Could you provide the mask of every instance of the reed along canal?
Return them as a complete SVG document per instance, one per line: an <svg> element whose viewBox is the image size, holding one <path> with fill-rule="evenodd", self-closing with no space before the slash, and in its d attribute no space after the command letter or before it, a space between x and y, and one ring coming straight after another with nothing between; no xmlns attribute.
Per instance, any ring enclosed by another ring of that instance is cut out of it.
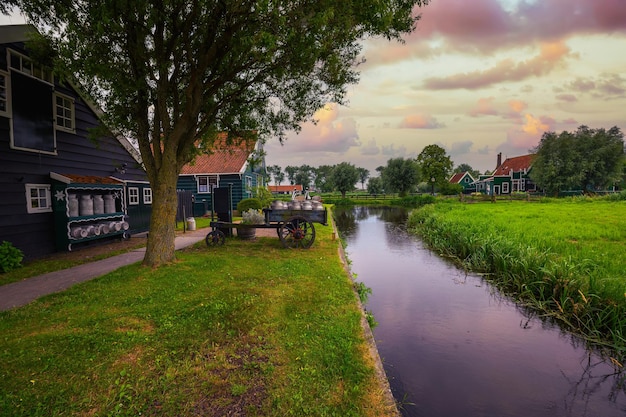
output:
<svg viewBox="0 0 626 417"><path fill-rule="evenodd" d="M396 401L400 404L403 416L438 417L599 417L626 416L626 376L623 370L606 358L586 348L583 342L517 306L478 276L466 273L427 249L417 237L407 233L405 228L408 212L404 209L357 207L353 208L335 208L336 223L340 234L347 244L346 249L355 278L373 290L365 306L379 324L372 330Z"/></svg>

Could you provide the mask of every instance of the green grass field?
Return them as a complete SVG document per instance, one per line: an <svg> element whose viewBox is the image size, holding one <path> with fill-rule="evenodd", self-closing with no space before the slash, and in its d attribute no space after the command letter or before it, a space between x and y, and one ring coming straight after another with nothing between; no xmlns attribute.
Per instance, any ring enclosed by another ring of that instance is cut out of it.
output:
<svg viewBox="0 0 626 417"><path fill-rule="evenodd" d="M584 199L551 200L542 203L512 202L465 204L450 201L428 206L412 213L410 223L435 250L458 259L466 268L487 274L491 281L526 304L560 321L592 342L611 346L623 355L626 351L626 202L611 202L600 199Z"/></svg>
<svg viewBox="0 0 626 417"><path fill-rule="evenodd" d="M352 283L338 257L338 240L331 239L331 227L316 225L317 239L310 250L285 250L277 238L259 238L251 242L230 238L224 246L208 249L203 243L179 253L174 264L154 270L136 264L54 295L50 295L22 308L0 314L0 416L131 416L235 415L264 416L368 416L392 415L394 407L385 401L361 327L362 314L353 291Z"/></svg>

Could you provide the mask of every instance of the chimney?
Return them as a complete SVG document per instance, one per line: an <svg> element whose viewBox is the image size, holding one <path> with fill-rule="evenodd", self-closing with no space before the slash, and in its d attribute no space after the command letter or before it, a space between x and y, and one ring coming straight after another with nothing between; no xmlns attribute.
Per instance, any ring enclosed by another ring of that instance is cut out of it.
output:
<svg viewBox="0 0 626 417"><path fill-rule="evenodd" d="M497 164L496 169L497 169L501 166L502 162L502 153L500 153L502 152L498 153L497 158Z"/></svg>

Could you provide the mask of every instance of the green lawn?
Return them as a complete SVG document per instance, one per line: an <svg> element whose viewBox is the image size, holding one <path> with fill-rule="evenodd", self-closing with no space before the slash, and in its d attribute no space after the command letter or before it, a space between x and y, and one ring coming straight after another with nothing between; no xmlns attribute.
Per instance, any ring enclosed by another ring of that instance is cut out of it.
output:
<svg viewBox="0 0 626 417"><path fill-rule="evenodd" d="M338 241L331 239L331 227L316 225L317 239L310 250L285 250L277 238L258 238L253 242L229 238L225 246L208 249L202 243L179 253L177 263L154 270L136 264L54 295L47 296L28 306L0 314L0 416L134 415L165 416L201 415L206 416L240 415L257 416L370 416L393 415L393 407L385 403L361 327L362 316L351 283L338 257Z"/></svg>
<svg viewBox="0 0 626 417"><path fill-rule="evenodd" d="M546 202L508 202L469 204L454 202L432 205L412 213L410 222L431 246L442 253L456 257L468 269L490 274L495 283L524 302L561 321L593 342L610 345L625 353L626 346L626 202L611 202L600 199L584 199L550 200Z"/></svg>

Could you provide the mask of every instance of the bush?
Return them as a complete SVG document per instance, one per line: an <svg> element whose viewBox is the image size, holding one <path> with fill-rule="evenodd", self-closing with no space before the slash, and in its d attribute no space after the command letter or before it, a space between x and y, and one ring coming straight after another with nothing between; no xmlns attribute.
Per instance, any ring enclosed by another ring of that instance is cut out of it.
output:
<svg viewBox="0 0 626 417"><path fill-rule="evenodd" d="M22 251L14 247L11 243L7 241L3 241L0 247L0 271L4 273L8 272L21 266L21 262L23 258L23 254Z"/></svg>
<svg viewBox="0 0 626 417"><path fill-rule="evenodd" d="M241 213L242 213L248 210L253 209L257 210L263 208L262 204L260 200L256 198L248 198L246 199L242 199L237 205L237 210Z"/></svg>

